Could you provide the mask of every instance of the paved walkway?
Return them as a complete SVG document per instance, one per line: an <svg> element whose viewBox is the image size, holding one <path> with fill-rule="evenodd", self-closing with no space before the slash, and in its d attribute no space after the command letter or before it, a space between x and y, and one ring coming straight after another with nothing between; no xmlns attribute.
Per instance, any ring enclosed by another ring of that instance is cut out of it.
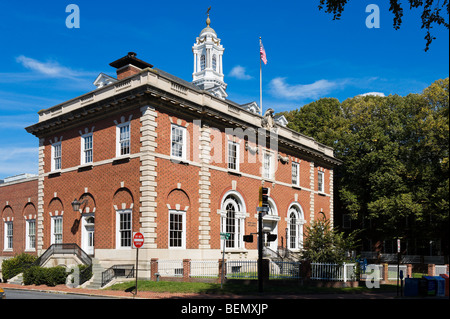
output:
<svg viewBox="0 0 450 319"><path fill-rule="evenodd" d="M388 292L375 290L368 292L341 294L290 294L284 295L280 294L266 295L237 295L227 294L223 295L211 294L187 293L175 293L159 292L139 291L137 296L134 297L133 294L122 291L102 290L77 288L70 288L64 285L59 285L55 287L49 287L44 285L40 286L33 285L27 286L16 285L4 283L0 283L0 288L9 289L17 289L34 290L44 292L51 292L69 294L80 294L96 296L104 296L114 298L126 298L131 299L135 298L144 299L232 299L317 299L397 299L396 292Z"/></svg>

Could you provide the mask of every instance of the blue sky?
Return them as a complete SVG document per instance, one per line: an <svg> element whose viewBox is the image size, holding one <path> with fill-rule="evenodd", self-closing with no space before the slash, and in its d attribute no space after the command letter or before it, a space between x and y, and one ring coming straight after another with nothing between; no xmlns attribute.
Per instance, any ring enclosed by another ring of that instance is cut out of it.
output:
<svg viewBox="0 0 450 319"><path fill-rule="evenodd" d="M211 6L211 27L215 29L225 48L224 71L230 99L242 104L253 101L259 102L259 37L261 36L267 53L268 64L263 66L263 108L272 107L276 112L295 109L322 97L335 97L341 101L354 96L370 92L405 95L409 93L419 93L437 79L449 77L449 31L442 27L434 27L433 34L437 38L425 53L425 31L421 29L420 11L405 9L401 30L394 30L388 0L350 0L340 21L333 21L332 16L317 9L318 1L215 0L203 1L118 1L114 0L0 1L0 179L22 173L37 173L37 138L27 133L24 128L37 122L37 112L95 89L93 82L99 73L116 74L108 64L132 51L137 53L139 58L188 81L192 81L193 63L192 45L205 25L207 7ZM80 29L66 28L66 7L72 3L80 7ZM380 9L380 28L366 28L366 6L375 3Z"/></svg>

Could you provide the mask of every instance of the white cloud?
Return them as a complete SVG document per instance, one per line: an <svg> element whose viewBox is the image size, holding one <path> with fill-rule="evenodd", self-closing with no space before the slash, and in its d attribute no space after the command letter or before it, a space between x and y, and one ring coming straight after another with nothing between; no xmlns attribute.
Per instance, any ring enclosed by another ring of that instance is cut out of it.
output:
<svg viewBox="0 0 450 319"><path fill-rule="evenodd" d="M310 99L316 99L322 97L326 94L339 87L343 85L345 81L338 82L334 81L323 80L319 80L311 84L303 84L291 85L285 82L286 78L277 77L269 83L271 93L275 96L283 98L295 100Z"/></svg>
<svg viewBox="0 0 450 319"><path fill-rule="evenodd" d="M17 147L12 147L14 148L9 148L7 152L0 152L0 176L4 177L17 175L23 173L30 173L37 174L38 164L38 148L28 147L21 148Z"/></svg>
<svg viewBox="0 0 450 319"><path fill-rule="evenodd" d="M16 61L21 64L26 68L33 71L46 76L56 78L71 78L73 79L81 77L93 77L97 75L96 73L88 72L84 72L76 71L70 68L62 66L56 62L42 62L32 58L30 58L22 55L18 57L17 56Z"/></svg>
<svg viewBox="0 0 450 319"><path fill-rule="evenodd" d="M385 94L381 92L369 92L367 93L361 94L358 96L374 96L385 97Z"/></svg>
<svg viewBox="0 0 450 319"><path fill-rule="evenodd" d="M252 79L253 77L247 74L246 73L246 69L243 67L239 65L236 66L230 71L229 76L237 78L237 79L246 80Z"/></svg>

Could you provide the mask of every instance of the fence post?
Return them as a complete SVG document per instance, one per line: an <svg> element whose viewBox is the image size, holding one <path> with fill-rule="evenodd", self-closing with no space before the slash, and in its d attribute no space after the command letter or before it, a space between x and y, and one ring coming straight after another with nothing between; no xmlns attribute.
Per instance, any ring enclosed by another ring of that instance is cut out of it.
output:
<svg viewBox="0 0 450 319"><path fill-rule="evenodd" d="M344 282L347 282L347 267L345 263L344 264Z"/></svg>
<svg viewBox="0 0 450 319"><path fill-rule="evenodd" d="M389 278L388 274L389 274L388 268L388 264L386 263L384 264L383 265L383 278L386 283L389 279L387 278Z"/></svg>
<svg viewBox="0 0 450 319"><path fill-rule="evenodd" d="M411 278L412 276L412 264L408 264L406 265L407 267L407 272L406 276L407 278Z"/></svg>
<svg viewBox="0 0 450 319"><path fill-rule="evenodd" d="M190 281L190 266L191 259L183 259L183 281L188 282Z"/></svg>
<svg viewBox="0 0 450 319"><path fill-rule="evenodd" d="M434 276L435 274L435 264L428 264L428 276Z"/></svg>
<svg viewBox="0 0 450 319"><path fill-rule="evenodd" d="M150 272L151 272L150 276L152 281L156 281L156 273L158 273L158 258L152 258L150 264Z"/></svg>

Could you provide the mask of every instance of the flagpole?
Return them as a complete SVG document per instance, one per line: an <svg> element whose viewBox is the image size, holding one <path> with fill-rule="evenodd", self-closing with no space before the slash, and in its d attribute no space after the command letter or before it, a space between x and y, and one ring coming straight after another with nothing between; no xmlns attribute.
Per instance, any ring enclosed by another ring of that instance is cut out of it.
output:
<svg viewBox="0 0 450 319"><path fill-rule="evenodd" d="M261 52L260 55L260 109L261 115L263 114L262 107L262 61ZM261 46L261 37L259 37L260 41L260 48Z"/></svg>

